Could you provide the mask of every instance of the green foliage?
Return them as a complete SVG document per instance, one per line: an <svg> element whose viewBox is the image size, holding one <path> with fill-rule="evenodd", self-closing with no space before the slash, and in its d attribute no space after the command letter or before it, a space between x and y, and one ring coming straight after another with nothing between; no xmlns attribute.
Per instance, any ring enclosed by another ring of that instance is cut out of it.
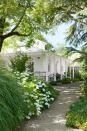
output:
<svg viewBox="0 0 87 131"><path fill-rule="evenodd" d="M5 67L5 63L2 57L0 59L0 66Z"/></svg>
<svg viewBox="0 0 87 131"><path fill-rule="evenodd" d="M26 63L28 60L28 56L25 54L21 53L16 55L10 59L11 65L10 65L12 70L15 72L17 72L17 71L21 73L22 72L26 70Z"/></svg>
<svg viewBox="0 0 87 131"><path fill-rule="evenodd" d="M86 22L87 24L87 18L86 14L87 10L87 2L86 0L80 1L82 0L73 0L75 1L70 0L64 1L66 0L54 0L56 1L50 0L24 0L26 1L20 0L15 1L11 0L5 0L0 2L0 31L1 37L0 35L1 39L4 34L4 40L9 37L12 36L22 36L22 37L26 36L28 41L28 44L26 45L30 46L33 41L38 38L38 34L42 35L41 34L41 31L46 31L56 25L60 24L64 22L69 22L71 23L70 26L67 39L75 45L76 45L83 42L84 41L86 41L87 31L87 27ZM12 28L13 26L13 30ZM11 29L11 33L10 31ZM9 34L8 32L9 30ZM41 40L41 37L40 38Z"/></svg>
<svg viewBox="0 0 87 131"><path fill-rule="evenodd" d="M58 82L56 81L50 81L49 83L53 86L57 86Z"/></svg>
<svg viewBox="0 0 87 131"><path fill-rule="evenodd" d="M0 131L10 131L14 128L25 118L30 119L31 116L35 116L40 114L42 109L49 108L51 103L54 101L58 94L50 85L40 80L34 78L32 74L31 78L30 75L26 73L18 73L18 75L16 71L16 77L14 77L12 73L8 72L7 70L3 68L3 70L1 67L0 72ZM17 80L16 78L17 76Z"/></svg>
<svg viewBox="0 0 87 131"><path fill-rule="evenodd" d="M20 37L24 38L24 44L25 42L27 46L30 47L30 45L32 45L36 39L45 40L42 35L41 32L46 31L50 28L52 24L51 21L53 21L54 15L54 13L52 17L52 11L51 7L54 2L53 1L45 0L46 1L40 0L24 0L26 1L20 0L15 1L11 0L5 0L0 2L0 38L3 38L2 43L2 45L4 41L3 40L7 39L7 38L11 37L11 40L16 36L19 36L15 39L18 40L18 37L22 38ZM6 43L6 42L4 43L5 45ZM10 36L15 36L13 37Z"/></svg>
<svg viewBox="0 0 87 131"><path fill-rule="evenodd" d="M67 78L65 77L61 80L62 84L66 84L71 83L71 78Z"/></svg>
<svg viewBox="0 0 87 131"><path fill-rule="evenodd" d="M74 75L75 78L79 80L82 80L81 74L79 70L75 70Z"/></svg>
<svg viewBox="0 0 87 131"><path fill-rule="evenodd" d="M77 50L72 48L71 52L72 51L73 52L74 51L80 53L80 57L75 60L76 61L80 63L81 63L82 68L81 69L80 74L79 72L75 72L75 77L79 79L80 80L84 80L84 82L81 86L81 90L84 95L87 96L87 45L84 45L80 51Z"/></svg>
<svg viewBox="0 0 87 131"><path fill-rule="evenodd" d="M52 49L53 51L53 46L52 45L48 43L48 44L45 45L45 50L51 51Z"/></svg>
<svg viewBox="0 0 87 131"><path fill-rule="evenodd" d="M87 79L85 79L83 84L81 86L81 90L84 95L87 96Z"/></svg>
<svg viewBox="0 0 87 131"><path fill-rule="evenodd" d="M51 86L51 85L48 84L41 80L39 80L33 77L32 75L31 79L29 75L25 73L25 74L23 73L21 77L22 77L21 82L22 86L24 87L25 93L25 102L28 106L29 113L27 117L25 118L30 118L31 116L35 116L40 114L42 109L49 108L51 103L52 103L58 94Z"/></svg>
<svg viewBox="0 0 87 131"><path fill-rule="evenodd" d="M67 58L68 56L66 45L67 44L58 43L58 46L56 50L56 53L59 55Z"/></svg>
<svg viewBox="0 0 87 131"><path fill-rule="evenodd" d="M19 84L17 82L16 78L10 73L5 69L0 68L0 131L7 131L12 130L12 128L16 126L21 120L23 120L27 112L26 111L27 107L25 103L24 104L23 92L23 88L21 88Z"/></svg>
<svg viewBox="0 0 87 131"><path fill-rule="evenodd" d="M85 0L81 1L83 0L70 0L64 1L66 0L60 0L62 1L57 1L55 2L57 6L55 6L55 8L57 7L57 14L55 22L57 19L57 22L61 23L68 22L66 23L70 22L70 25L66 33L67 35L67 39L66 39L70 45L79 46L81 43L81 45L87 41L87 16L86 11L87 13L87 1ZM56 10L55 11L56 13Z"/></svg>
<svg viewBox="0 0 87 131"><path fill-rule="evenodd" d="M72 81L76 80L77 81L83 80L82 77L80 69L77 67L75 68L74 66L74 79L73 76L73 68L71 68L71 72L69 68L68 67L67 76L70 77L71 77Z"/></svg>
<svg viewBox="0 0 87 131"><path fill-rule="evenodd" d="M81 97L78 101L72 104L69 111L67 112L66 116L67 122L66 120L66 125L70 127L81 128L85 131L87 130L87 97Z"/></svg>

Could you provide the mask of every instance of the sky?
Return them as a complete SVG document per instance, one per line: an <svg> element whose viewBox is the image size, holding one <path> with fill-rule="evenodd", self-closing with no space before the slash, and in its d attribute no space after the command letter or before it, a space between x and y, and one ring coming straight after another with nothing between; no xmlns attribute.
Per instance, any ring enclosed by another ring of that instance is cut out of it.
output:
<svg viewBox="0 0 87 131"><path fill-rule="evenodd" d="M48 34L44 34L44 35L48 42L50 42L54 47L58 47L58 45L63 44L65 44L66 43L65 38L66 34L65 36L66 29L68 28L68 25L67 24L63 24L58 27L56 27L56 30L55 28L53 33L55 34L50 33Z"/></svg>
<svg viewBox="0 0 87 131"><path fill-rule="evenodd" d="M65 39L65 35L66 37L65 33L69 25L67 24L63 24L59 26L58 26L52 30L47 34L43 34L47 41L52 44L54 48L57 48L61 46L62 44L64 46L66 42ZM13 49L9 49L11 53L11 51ZM41 47L42 49L42 46Z"/></svg>

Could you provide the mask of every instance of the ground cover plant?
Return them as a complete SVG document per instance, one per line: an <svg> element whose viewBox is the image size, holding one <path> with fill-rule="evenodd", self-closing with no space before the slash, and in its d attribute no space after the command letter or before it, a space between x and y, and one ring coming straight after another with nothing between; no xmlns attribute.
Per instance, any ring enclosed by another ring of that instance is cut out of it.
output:
<svg viewBox="0 0 87 131"><path fill-rule="evenodd" d="M67 119L66 124L67 126L77 128L81 128L85 131L87 130L87 97L81 97L78 101L72 104L69 111L68 112L66 116Z"/></svg>
<svg viewBox="0 0 87 131"><path fill-rule="evenodd" d="M79 98L79 100L72 104L69 111L67 112L66 117L66 125L70 127L81 128L85 131L87 130L87 82L86 78L84 82L81 86L81 90L83 94L83 96Z"/></svg>

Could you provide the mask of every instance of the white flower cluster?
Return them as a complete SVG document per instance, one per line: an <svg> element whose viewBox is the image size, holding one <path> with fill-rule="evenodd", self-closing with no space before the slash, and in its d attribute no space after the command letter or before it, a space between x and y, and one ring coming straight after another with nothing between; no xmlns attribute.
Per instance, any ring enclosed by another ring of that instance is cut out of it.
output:
<svg viewBox="0 0 87 131"><path fill-rule="evenodd" d="M37 94L36 92L36 94L34 93L38 90L36 89L37 90L34 89L32 93L33 94L29 94L30 96L34 101L34 103L33 103L35 107L35 112L29 110L28 119L33 115L40 115L41 114L41 110L45 108L45 107L49 108L50 106L50 102L55 100L53 99L55 98L51 97L51 92L49 91L45 92L45 94L41 93ZM28 100L26 100L27 104L28 104L31 102ZM27 92L26 95L28 96ZM44 88L43 87L43 89L44 89Z"/></svg>
<svg viewBox="0 0 87 131"><path fill-rule="evenodd" d="M30 82L30 80L28 83L28 77L25 73L25 77L23 77L22 82L23 87L25 87L25 91L26 90L24 94L25 99L25 103L28 105L29 111L28 115L25 117L28 119L32 118L31 117L31 116L36 115L40 115L42 110L42 109L49 108L52 101L54 101L54 100L53 96L51 92L47 86L48 85L44 82L40 80L35 79Z"/></svg>
<svg viewBox="0 0 87 131"><path fill-rule="evenodd" d="M41 81L37 81L36 85L38 89L39 88L46 87L46 84Z"/></svg>

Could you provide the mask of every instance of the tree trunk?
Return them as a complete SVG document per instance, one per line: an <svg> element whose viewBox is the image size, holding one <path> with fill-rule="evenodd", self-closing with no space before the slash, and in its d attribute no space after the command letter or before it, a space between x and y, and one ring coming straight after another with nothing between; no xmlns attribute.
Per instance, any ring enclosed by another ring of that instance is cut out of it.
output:
<svg viewBox="0 0 87 131"><path fill-rule="evenodd" d="M4 38L3 35L4 26L5 22L5 17L1 16L0 19L0 53L3 45Z"/></svg>
<svg viewBox="0 0 87 131"><path fill-rule="evenodd" d="M1 37L0 38L0 53L3 45L3 43L4 39Z"/></svg>

